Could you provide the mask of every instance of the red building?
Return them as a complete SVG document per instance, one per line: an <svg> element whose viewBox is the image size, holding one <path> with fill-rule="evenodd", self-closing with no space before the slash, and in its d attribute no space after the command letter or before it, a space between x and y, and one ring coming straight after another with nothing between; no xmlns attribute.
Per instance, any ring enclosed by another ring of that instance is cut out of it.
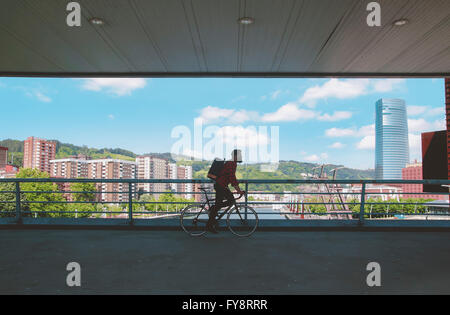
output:
<svg viewBox="0 0 450 315"><path fill-rule="evenodd" d="M8 149L9 148L0 146L0 169L5 168L7 164L7 159Z"/></svg>
<svg viewBox="0 0 450 315"><path fill-rule="evenodd" d="M446 130L432 132L422 133L422 158L423 164L422 175L423 179L450 179L450 78L446 78L445 81L446 116ZM448 192L448 188L443 187L439 185L424 185L423 190L427 192Z"/></svg>
<svg viewBox="0 0 450 315"><path fill-rule="evenodd" d="M0 178L15 178L19 170L19 168L13 165L7 165L3 168L0 168Z"/></svg>
<svg viewBox="0 0 450 315"><path fill-rule="evenodd" d="M49 141L33 137L28 137L24 142L24 150L23 167L28 168L37 169L43 172L51 173L50 160L55 159L56 151L56 141Z"/></svg>
<svg viewBox="0 0 450 315"><path fill-rule="evenodd" d="M402 184L402 191L404 194L401 196L404 198L420 198L442 200L446 200L448 196L444 195L435 195L431 194L417 195L410 195L404 193L423 193L423 184ZM414 164L409 164L404 168L402 170L402 180L423 180L422 171L422 163L417 163L416 160Z"/></svg>
<svg viewBox="0 0 450 315"><path fill-rule="evenodd" d="M446 120L447 140L447 161L448 179L450 179L450 78L446 78L445 81L445 85L446 105Z"/></svg>

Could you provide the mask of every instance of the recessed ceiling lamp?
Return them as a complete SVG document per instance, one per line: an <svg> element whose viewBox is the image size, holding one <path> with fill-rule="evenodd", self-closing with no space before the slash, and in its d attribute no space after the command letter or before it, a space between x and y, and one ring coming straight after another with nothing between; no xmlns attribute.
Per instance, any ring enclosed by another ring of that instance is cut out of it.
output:
<svg viewBox="0 0 450 315"><path fill-rule="evenodd" d="M240 24L245 25L253 24L255 22L254 18L248 17L241 17L243 18L239 18L238 21Z"/></svg>
<svg viewBox="0 0 450 315"><path fill-rule="evenodd" d="M96 17L92 17L94 18L90 18L89 21L91 24L100 26L105 24L104 20L100 18Z"/></svg>
<svg viewBox="0 0 450 315"><path fill-rule="evenodd" d="M409 23L409 21L407 19L403 18L401 19L395 20L393 23L394 26L403 26Z"/></svg>

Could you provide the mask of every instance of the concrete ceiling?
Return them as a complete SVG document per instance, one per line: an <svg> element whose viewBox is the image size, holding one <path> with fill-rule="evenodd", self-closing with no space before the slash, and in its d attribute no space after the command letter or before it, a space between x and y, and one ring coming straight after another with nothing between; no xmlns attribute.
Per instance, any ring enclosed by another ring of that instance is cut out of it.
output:
<svg viewBox="0 0 450 315"><path fill-rule="evenodd" d="M384 76L448 76L450 72L450 0L378 0L381 6L382 27L368 27L366 21L368 0L127 0L79 0L82 16L81 27L69 27L66 23L68 0L0 0L0 76L255 76ZM251 25L239 25L237 19L245 16L253 17L256 22ZM102 26L94 26L87 21L92 17L102 17L107 23ZM401 27L393 26L392 21L405 17L411 22Z"/></svg>

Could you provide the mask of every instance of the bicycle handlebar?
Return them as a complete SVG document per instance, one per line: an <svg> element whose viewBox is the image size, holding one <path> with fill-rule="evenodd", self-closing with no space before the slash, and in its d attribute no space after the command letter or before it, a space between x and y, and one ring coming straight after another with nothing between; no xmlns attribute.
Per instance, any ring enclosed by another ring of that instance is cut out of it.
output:
<svg viewBox="0 0 450 315"><path fill-rule="evenodd" d="M235 200L239 199L243 196L245 195L245 191L242 191L242 193L233 192L233 194L239 194L239 197L235 198Z"/></svg>

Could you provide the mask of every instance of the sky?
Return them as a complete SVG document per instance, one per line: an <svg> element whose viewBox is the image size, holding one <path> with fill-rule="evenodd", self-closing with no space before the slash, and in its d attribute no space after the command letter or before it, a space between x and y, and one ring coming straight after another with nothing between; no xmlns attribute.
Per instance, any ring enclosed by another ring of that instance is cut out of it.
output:
<svg viewBox="0 0 450 315"><path fill-rule="evenodd" d="M191 144L179 150L186 154L200 154L194 143L195 127L201 124L204 132L211 128L220 134L224 143L233 138L240 147L265 146L269 152L274 147L280 160L338 164L361 169L374 168L375 144L374 128L375 116L375 102L381 98L403 98L407 103L410 150L411 160L421 160L420 139L421 132L445 129L445 100L443 79L347 79L325 78L321 79L279 78L97 78L82 79L62 78L4 78L0 79L0 139L12 139L23 140L30 136L97 148L122 148L141 154L153 152L172 152L182 136L175 137L178 130L190 132ZM278 137L270 138L277 133L271 132L273 127L277 128ZM261 127L267 127L268 135L261 132ZM209 139L203 134L203 145ZM221 155L223 151L215 151L211 154Z"/></svg>

